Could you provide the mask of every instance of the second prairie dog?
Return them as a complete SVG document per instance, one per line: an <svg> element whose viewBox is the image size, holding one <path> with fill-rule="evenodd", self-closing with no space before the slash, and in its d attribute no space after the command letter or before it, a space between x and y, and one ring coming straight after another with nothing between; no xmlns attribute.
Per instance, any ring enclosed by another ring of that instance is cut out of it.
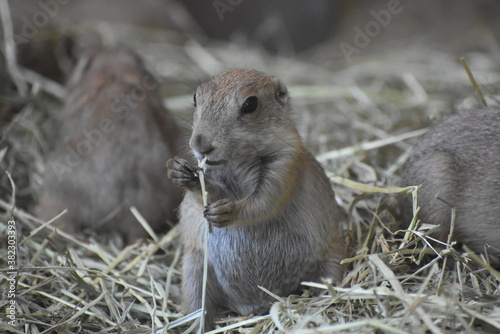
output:
<svg viewBox="0 0 500 334"><path fill-rule="evenodd" d="M497 200L500 190L500 108L487 108L486 109L465 111L448 116L434 126L418 140L402 172L405 185L422 185L418 192L418 202L420 209L418 216L423 223L440 225L436 237L445 242L450 231L452 206L456 211L453 239L466 244L475 252L488 254L492 265L500 269L500 236L499 227L500 207ZM405 223L409 224L412 214L410 199L405 197L402 209Z"/></svg>
<svg viewBox="0 0 500 334"><path fill-rule="evenodd" d="M125 47L117 47L98 51L90 55L80 80L76 80L67 97L58 141L54 150L47 160L45 180L38 206L38 214L45 219L50 219L64 210L69 210L55 223L70 232L77 232L86 228L102 233L120 234L130 241L148 236L146 232L129 210L134 205L155 230L165 230L169 228L167 220L175 220L175 210L180 202L181 194L166 176L165 161L177 154L180 134L172 116L165 108L157 91L158 83L145 68L139 56Z"/></svg>
<svg viewBox="0 0 500 334"><path fill-rule="evenodd" d="M341 234L342 216L336 203L332 189L322 167L304 147L293 120L287 88L277 79L253 70L234 69L222 73L198 87L195 96L194 124L190 145L197 159L207 158L205 168L209 206L203 207L198 177L194 172L198 169L179 157L167 163L169 175L175 183L187 190L180 208L180 225L184 249L183 270L183 298L186 311L192 312L200 308L203 265L203 238L206 220L214 227L209 236L209 264L207 292L207 328L213 327L213 317L222 309L229 309L242 315L261 314L268 311L274 299L258 287L262 286L278 296L287 296L299 289L301 281L320 281L323 277L339 282L343 271L340 262L345 256L345 246Z"/></svg>

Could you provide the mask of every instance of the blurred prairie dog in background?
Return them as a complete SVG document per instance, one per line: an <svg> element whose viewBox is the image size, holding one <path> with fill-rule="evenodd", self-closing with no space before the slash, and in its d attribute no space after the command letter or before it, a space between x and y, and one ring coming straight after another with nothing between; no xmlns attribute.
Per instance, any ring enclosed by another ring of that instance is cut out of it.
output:
<svg viewBox="0 0 500 334"><path fill-rule="evenodd" d="M145 68L139 56L124 46L104 49L91 54L80 78L73 83L67 98L58 140L54 150L47 160L45 180L39 200L38 213L43 219L50 219L66 209L67 213L57 220L55 224L72 233L88 228L100 233L118 233L130 242L148 235L129 210L134 205L156 231L169 230L167 220L173 221L176 217L174 211L180 202L180 193L167 177L164 163L178 153L181 136L172 116L164 106L157 90L158 82Z"/></svg>
<svg viewBox="0 0 500 334"><path fill-rule="evenodd" d="M491 107L480 110L470 110L449 115L435 125L425 134L416 143L402 173L404 185L422 185L418 192L418 202L420 209L418 216L423 223L440 225L434 236L445 242L450 231L452 206L456 209L455 225L453 239L467 245L475 252L487 254L493 266L500 269L500 207L498 200L500 189L500 109ZM404 224L410 224L412 213L410 197L401 198Z"/></svg>
<svg viewBox="0 0 500 334"><path fill-rule="evenodd" d="M186 191L180 210L180 225L184 249L183 272L183 295L186 312L192 312L200 308L203 265L203 238L206 221L214 227L209 236L209 264L207 292L207 328L213 328L213 317L222 309L228 309L243 315L260 314L268 311L274 299L259 288L261 286L280 296L287 296L299 290L301 280L319 281L324 278L340 281L343 269L339 262L345 257L345 245L341 235L343 221L328 179L319 163L304 147L293 120L287 88L277 79L253 70L234 69L222 73L198 87L195 96L194 122L190 145L197 159L206 158L205 169L209 206L203 207L197 169L182 158L174 158L167 163L169 177Z"/></svg>

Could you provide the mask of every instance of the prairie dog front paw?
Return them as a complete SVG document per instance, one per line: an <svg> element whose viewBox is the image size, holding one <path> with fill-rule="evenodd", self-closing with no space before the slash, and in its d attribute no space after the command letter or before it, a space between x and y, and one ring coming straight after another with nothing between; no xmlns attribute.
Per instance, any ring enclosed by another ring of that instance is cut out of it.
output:
<svg viewBox="0 0 500 334"><path fill-rule="evenodd" d="M168 160L166 165L167 167L167 174L174 184L180 187L185 188L191 189L200 188L197 171L200 169L198 167L192 166L184 159L176 157Z"/></svg>
<svg viewBox="0 0 500 334"><path fill-rule="evenodd" d="M204 216L211 225L220 228L225 227L229 225L233 222L235 214L235 208L236 206L234 202L228 199L222 199L210 204L206 206L204 212Z"/></svg>

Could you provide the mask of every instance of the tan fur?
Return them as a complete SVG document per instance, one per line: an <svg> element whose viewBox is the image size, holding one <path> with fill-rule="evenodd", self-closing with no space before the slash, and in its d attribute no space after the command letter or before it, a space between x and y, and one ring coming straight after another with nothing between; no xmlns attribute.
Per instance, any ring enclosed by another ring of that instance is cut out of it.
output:
<svg viewBox="0 0 500 334"><path fill-rule="evenodd" d="M500 268L500 239L498 218L500 214L498 199L500 192L500 162L498 158L500 154L500 108L488 108L483 110L471 110L450 115L437 124L416 143L402 173L405 185L422 185L418 193L420 210L419 217L423 223L440 225L435 236L443 241L447 240L451 224L451 210L453 206L456 210L455 227L453 239L466 244L475 252L488 254L491 262L495 267ZM402 199L403 222L407 224L411 219L412 212L409 198Z"/></svg>
<svg viewBox="0 0 500 334"><path fill-rule="evenodd" d="M153 228L159 231L168 229L167 220L176 220L174 210L180 202L180 193L166 177L165 161L177 154L180 134L171 115L164 107L157 90L158 83L145 68L139 56L125 48L105 49L90 55L81 79L77 79L70 91L62 118L61 130L55 149L47 160L45 183L39 200L38 213L43 219L50 219L65 209L69 211L56 223L67 231L76 232L86 228L105 233L119 233L130 241L147 236L146 232L130 212L130 206L135 206Z"/></svg>
<svg viewBox="0 0 500 334"><path fill-rule="evenodd" d="M183 273L183 294L186 311L191 312L201 307L202 245L204 226L207 220L214 228L209 237L209 268L207 306L209 327L214 326L212 321L219 309L228 309L243 315L266 313L274 299L257 287L261 286L280 296L286 296L299 289L301 281L328 278L339 281L343 272L340 263L344 256L345 247L341 234L341 217L329 181L320 165L304 147L292 118L286 87L278 80L257 71L234 69L220 74L197 89L193 131L189 144L197 158L207 157L205 168L209 204L205 209L201 201L199 181L195 173L196 169L184 160L176 158L168 162L168 173L175 183L187 190L180 208L180 224L184 250ZM258 106L253 112L243 113L242 106L250 96L258 97Z"/></svg>

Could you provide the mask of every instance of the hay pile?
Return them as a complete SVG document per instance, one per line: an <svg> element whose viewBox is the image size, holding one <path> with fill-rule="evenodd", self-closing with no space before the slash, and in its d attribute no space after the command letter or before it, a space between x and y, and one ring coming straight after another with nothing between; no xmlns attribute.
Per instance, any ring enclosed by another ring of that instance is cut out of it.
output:
<svg viewBox="0 0 500 334"><path fill-rule="evenodd" d="M412 141L431 120L455 109L476 107L480 104L457 56L411 50L381 56L368 55L346 68L344 60L309 61L307 57L281 58L235 44L207 43L203 45L193 41L183 44L151 34L129 30L127 43L146 59L152 73L163 81L162 91L167 105L178 117L179 125L188 127L193 87L225 67L255 68L275 75L286 83L291 93L299 127L308 147L315 153L331 174L338 201L348 215L346 232L350 248L349 269L341 286L305 283L322 291L319 297L306 290L301 296L277 297L269 315L243 319L229 315L220 321L221 328L212 333L238 332L247 333L413 333L496 332L500 330L499 274L476 255L457 251L452 242L434 250L422 230L408 231L404 234L393 234L394 217L385 205L383 193L413 190L395 188L398 169L405 160ZM31 215L43 174L45 156L54 140L55 119L61 108L64 87L47 79L25 74L24 79L29 89L23 97L15 87L2 97L2 103L13 110L2 119L0 145L1 192L0 205L0 271L2 296L8 295L12 281L15 288L14 298L1 298L0 312L7 320L0 323L0 332L27 333L180 333L188 331L192 323L180 313L179 302L180 263L181 255L177 229L173 229L166 236L152 236L147 242L123 246L118 238L97 236L73 236L57 232L68 244L67 248L52 238L50 225ZM493 56L485 53L466 54L467 60L489 104L498 104L500 77L500 70ZM17 229L14 267L9 269L8 244L9 221L14 221ZM94 27L96 35L106 35L108 41L120 27ZM15 326L9 326L10 304L13 299ZM79 27L88 34L90 27ZM141 213L135 212L139 224Z"/></svg>

